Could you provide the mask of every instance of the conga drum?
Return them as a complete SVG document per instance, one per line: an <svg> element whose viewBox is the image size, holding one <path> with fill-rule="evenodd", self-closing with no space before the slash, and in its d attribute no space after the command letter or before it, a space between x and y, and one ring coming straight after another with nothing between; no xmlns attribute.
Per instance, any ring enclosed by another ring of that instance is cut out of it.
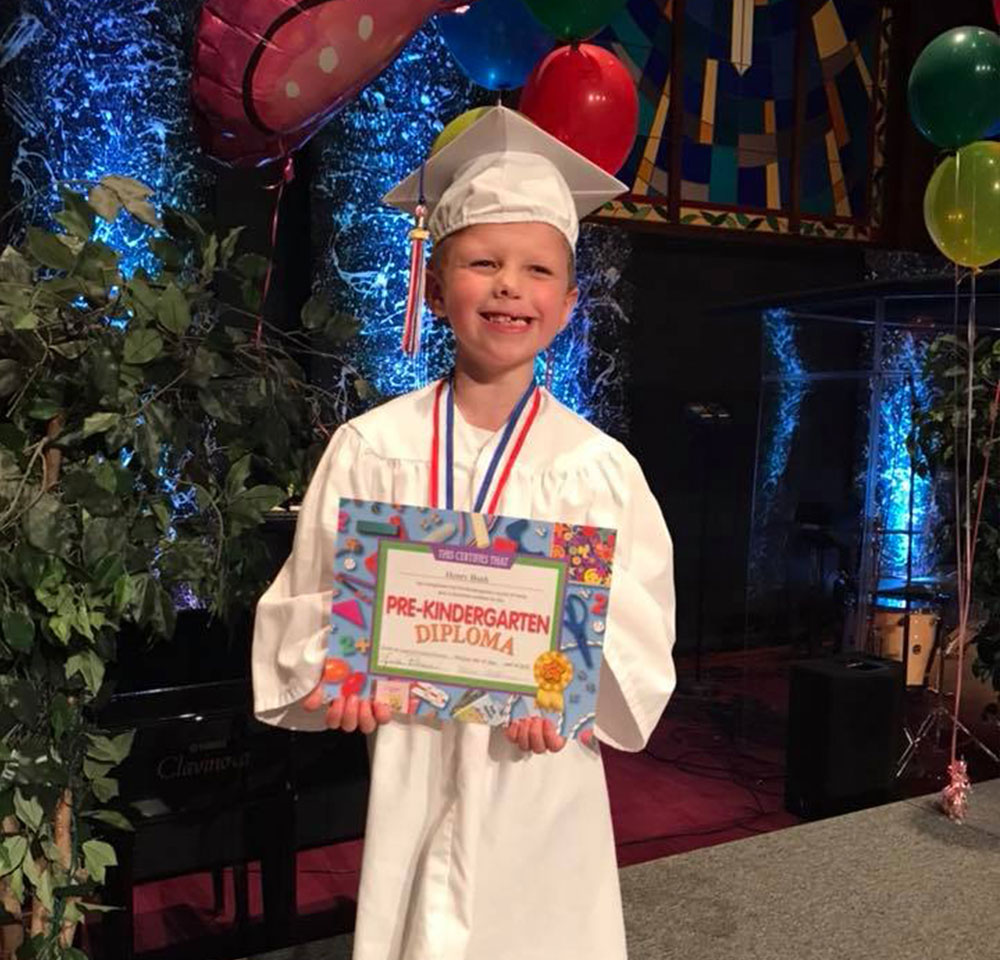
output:
<svg viewBox="0 0 1000 960"><path fill-rule="evenodd" d="M900 608L876 607L873 614L872 632L875 640L875 652L882 657L902 662L906 619L909 618L909 652L906 681L907 686L915 687L924 685L930 659L933 651L937 628L940 621L940 613L932 609L911 609L909 613Z"/></svg>

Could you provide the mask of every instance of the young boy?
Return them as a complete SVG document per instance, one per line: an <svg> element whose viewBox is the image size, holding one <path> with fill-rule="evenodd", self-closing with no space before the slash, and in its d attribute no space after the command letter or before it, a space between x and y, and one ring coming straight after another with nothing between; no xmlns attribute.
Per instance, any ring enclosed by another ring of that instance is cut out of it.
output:
<svg viewBox="0 0 1000 960"><path fill-rule="evenodd" d="M359 960L625 960L626 950L608 799L600 755L579 741L564 742L551 725L531 718L504 729L397 714L354 698L321 705L320 679L329 624L339 497L446 506L479 512L493 497L504 515L615 528L618 532L595 723L596 740L633 752L642 749L674 687L672 549L666 526L637 463L624 448L534 385L534 359L569 321L577 295L572 262L580 218L623 190L623 185L513 111L498 107L488 112L388 195L387 201L410 211L425 198L435 247L427 282L427 302L454 330L457 348L453 377L386 403L337 430L303 500L292 554L258 606L253 649L255 712L263 721L301 729L373 730L377 726L354 955Z"/></svg>

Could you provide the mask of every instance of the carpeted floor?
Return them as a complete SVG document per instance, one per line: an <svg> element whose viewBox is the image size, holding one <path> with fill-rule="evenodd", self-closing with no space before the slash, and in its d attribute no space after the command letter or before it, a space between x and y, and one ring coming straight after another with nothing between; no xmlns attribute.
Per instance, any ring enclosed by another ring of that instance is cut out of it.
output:
<svg viewBox="0 0 1000 960"><path fill-rule="evenodd" d="M780 829L799 822L783 810L785 713L788 673L792 657L786 649L714 656L707 662L700 685L683 682L643 753L633 754L603 750L619 863L623 867ZM234 918L231 876L227 870L224 910L214 912L211 876L202 874L142 885L135 890L136 950L142 952L226 929ZM362 844L360 840L300 853L297 858L299 915L319 914L331 909L337 897L356 896ZM945 754L930 747L909 772L903 786L905 795L914 796L938 790L942 782ZM261 916L259 866L250 864L250 916ZM996 776L999 771L986 766L972 772L982 777ZM689 664L680 663L681 677L690 676Z"/></svg>

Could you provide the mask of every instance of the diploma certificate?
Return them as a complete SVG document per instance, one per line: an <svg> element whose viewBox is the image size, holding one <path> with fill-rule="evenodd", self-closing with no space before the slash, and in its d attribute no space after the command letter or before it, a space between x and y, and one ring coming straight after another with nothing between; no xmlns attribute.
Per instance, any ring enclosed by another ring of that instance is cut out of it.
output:
<svg viewBox="0 0 1000 960"><path fill-rule="evenodd" d="M324 675L328 696L356 694L389 704L395 712L437 716L441 719L501 725L526 714L548 716L564 736L581 736L593 724L601 659L609 610L615 531L544 520L482 515L363 501L341 500L330 632Z"/></svg>

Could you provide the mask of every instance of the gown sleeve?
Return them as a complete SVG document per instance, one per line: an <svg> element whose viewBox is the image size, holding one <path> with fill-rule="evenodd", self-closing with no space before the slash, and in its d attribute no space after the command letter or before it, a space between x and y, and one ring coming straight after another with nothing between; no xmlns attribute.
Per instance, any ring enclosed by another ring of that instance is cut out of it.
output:
<svg viewBox="0 0 1000 960"><path fill-rule="evenodd" d="M255 717L266 723L301 730L325 730L325 711L306 711L299 702L318 685L326 656L340 497L359 498L369 496L374 456L355 429L348 423L336 432L323 455L303 499L297 521L292 551L279 573L257 604L251 655Z"/></svg>
<svg viewBox="0 0 1000 960"><path fill-rule="evenodd" d="M659 506L649 489L638 463L628 453L620 467L623 503L616 544L614 568L595 723L598 740L631 753L643 749L677 683L671 651L675 640L675 607L672 542Z"/></svg>

